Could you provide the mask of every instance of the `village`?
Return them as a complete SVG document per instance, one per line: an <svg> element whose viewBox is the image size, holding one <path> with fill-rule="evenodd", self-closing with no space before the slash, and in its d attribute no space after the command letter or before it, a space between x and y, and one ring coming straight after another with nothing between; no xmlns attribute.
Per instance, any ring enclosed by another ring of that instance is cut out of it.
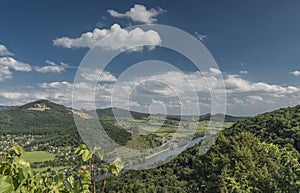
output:
<svg viewBox="0 0 300 193"><path fill-rule="evenodd" d="M45 170L51 170L51 168L55 170L62 168L67 168L76 164L76 159L74 156L75 147L68 146L62 147L64 146L55 146L48 143L50 142L42 143L38 143L46 136L42 135L16 135L8 134L0 136L0 153L8 151L13 146L17 145L23 148L23 152L21 158L31 163L31 167L40 170L38 171Z"/></svg>

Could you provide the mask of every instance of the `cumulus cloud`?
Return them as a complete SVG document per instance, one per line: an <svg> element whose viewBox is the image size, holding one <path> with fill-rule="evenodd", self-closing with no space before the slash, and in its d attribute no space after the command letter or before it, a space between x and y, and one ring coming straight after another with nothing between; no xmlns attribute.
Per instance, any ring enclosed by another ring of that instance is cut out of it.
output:
<svg viewBox="0 0 300 193"><path fill-rule="evenodd" d="M210 95L211 91L215 91L222 90L219 70L212 68L205 72L189 72L166 71L159 74L155 73L152 75L136 75L130 79L120 79L108 72L102 72L101 70L90 75L90 70L82 71L81 78L86 81L75 84L67 81L46 82L38 84L37 88L28 88L26 93L3 90L0 90L0 104L3 100L10 101L12 105L21 102L27 102L43 98L69 106L71 106L72 96L80 96L74 99L78 99L80 104L84 104L81 108L90 109L95 108L95 101L97 108L104 108L109 107L113 104L123 108L129 107L135 110L147 111L154 100L164 103L169 113L179 113L181 104L190 109L194 109L195 104L199 104L202 113L210 112L211 104L212 100ZM228 114L251 115L264 111L297 104L300 99L300 87L291 85L287 86L264 83L265 82L252 82L234 74L224 75L228 102ZM197 102L193 101L193 93L196 93L198 97ZM77 93L72 93L73 87L77 88ZM129 98L123 93L131 93ZM98 79L98 76L102 73L103 78ZM98 85L93 83L98 80ZM118 103L111 103L115 101Z"/></svg>
<svg viewBox="0 0 300 193"><path fill-rule="evenodd" d="M251 96L247 96L246 99L247 102L252 104L263 101L264 100L261 96L255 95L249 95Z"/></svg>
<svg viewBox="0 0 300 193"><path fill-rule="evenodd" d="M29 95L28 93L16 92L0 92L0 96L7 99L17 99L25 97L28 97Z"/></svg>
<svg viewBox="0 0 300 193"><path fill-rule="evenodd" d="M121 18L129 18L133 21L138 22L149 24L157 21L157 19L155 17L164 12L164 10L160 8L154 9L154 8L146 10L148 9L143 5L135 4L130 10L125 13L121 13L111 9L107 11L111 16Z"/></svg>
<svg viewBox="0 0 300 193"><path fill-rule="evenodd" d="M62 81L60 82L56 81L58 82L41 83L38 85L42 88L49 89L68 89L72 88L72 84L66 81Z"/></svg>
<svg viewBox="0 0 300 193"><path fill-rule="evenodd" d="M6 46L0 44L0 56L13 56L14 54L7 49Z"/></svg>
<svg viewBox="0 0 300 193"><path fill-rule="evenodd" d="M53 45L62 47L67 48L80 48L84 47L91 48L96 45L104 49L111 50L125 50L137 45L141 46L145 45L156 46L161 43L161 39L159 35L156 31L151 30L145 31L141 28L137 28L130 30L123 29L119 24L113 24L110 29L101 29L95 28L92 32L88 32L84 33L78 38L74 38L64 37L53 40ZM98 41L103 40L100 42Z"/></svg>
<svg viewBox="0 0 300 193"><path fill-rule="evenodd" d="M43 99L47 99L51 100L52 99L48 93L44 91L40 90L30 87L25 87L22 89L27 91L26 92L22 92L13 90L9 90L1 89L0 92L0 104L5 105L23 105L26 103L31 102L35 100Z"/></svg>
<svg viewBox="0 0 300 193"><path fill-rule="evenodd" d="M221 75L222 73L219 69L213 68L209 68L209 71L214 74L217 75Z"/></svg>
<svg viewBox="0 0 300 193"><path fill-rule="evenodd" d="M292 75L298 77L296 76L300 76L300 71L296 70L289 73L292 74Z"/></svg>
<svg viewBox="0 0 300 193"><path fill-rule="evenodd" d="M152 101L154 96L156 100L167 102L172 107L176 107L178 96L182 96L181 102L188 104L190 99L196 93L199 98L199 103L203 108L210 107L211 98L210 94L212 90L216 93L222 93L222 83L220 77L221 71L217 69L212 68L205 72L196 72L186 73L173 71L169 71L158 74L144 76L140 75L131 79L122 80L113 78L114 81L108 82L98 82L96 90L93 84L81 84L75 86L83 93L95 92L98 102L101 101L102 106L109 107L112 97L123 109L127 105L133 103L139 104L139 107L147 107L148 103ZM277 104L276 100L281 100L295 98L295 102L299 97L300 91L300 87L292 86L285 86L263 83L265 82L252 82L242 78L238 75L224 75L224 81L228 98L235 104L245 104L270 103ZM95 100L92 97L86 96L81 99L87 102ZM85 78L91 81L96 81L99 75ZM131 93L130 97L136 101L128 100L128 96L124 95L126 93ZM195 105L195 103L190 102L190 106Z"/></svg>
<svg viewBox="0 0 300 193"><path fill-rule="evenodd" d="M296 93L300 92L300 88L299 87L289 86L273 85L262 82L253 83L249 81L243 79L238 75L228 75L225 81L227 92L233 92L238 93L256 91L267 92L271 93L288 94Z"/></svg>
<svg viewBox="0 0 300 193"><path fill-rule="evenodd" d="M2 57L1 56L0 61L1 66L5 66L9 68L13 69L17 71L23 71L28 72L32 70L32 68L29 64L22 62L18 61L11 57Z"/></svg>
<svg viewBox="0 0 300 193"><path fill-rule="evenodd" d="M6 79L11 79L12 77L12 73L10 69L8 69L10 68L6 66L2 67L4 66L0 66L0 82L4 81Z"/></svg>
<svg viewBox="0 0 300 193"><path fill-rule="evenodd" d="M45 63L49 65L45 66L37 66L35 67L35 71L42 73L54 73L59 74L65 71L69 66L68 64L61 62L60 65L57 64L49 60L46 60Z"/></svg>
<svg viewBox="0 0 300 193"><path fill-rule="evenodd" d="M81 74L80 74L85 80L93 82L97 81L99 82L103 81L104 82L112 82L116 81L117 78L109 72L100 70L100 69L93 70L89 69L81 69Z"/></svg>
<svg viewBox="0 0 300 193"><path fill-rule="evenodd" d="M28 64L17 60L11 57L0 57L0 81L2 81L6 79L11 79L12 77L12 70L19 71L27 72L32 71L32 69L31 65Z"/></svg>

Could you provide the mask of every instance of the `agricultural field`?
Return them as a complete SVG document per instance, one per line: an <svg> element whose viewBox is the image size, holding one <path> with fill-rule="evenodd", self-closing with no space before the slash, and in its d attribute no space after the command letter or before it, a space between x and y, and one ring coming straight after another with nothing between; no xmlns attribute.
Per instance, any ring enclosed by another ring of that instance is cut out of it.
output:
<svg viewBox="0 0 300 193"><path fill-rule="evenodd" d="M30 163L42 162L54 160L55 158L55 154L44 151L33 151L31 152L23 152L21 158Z"/></svg>

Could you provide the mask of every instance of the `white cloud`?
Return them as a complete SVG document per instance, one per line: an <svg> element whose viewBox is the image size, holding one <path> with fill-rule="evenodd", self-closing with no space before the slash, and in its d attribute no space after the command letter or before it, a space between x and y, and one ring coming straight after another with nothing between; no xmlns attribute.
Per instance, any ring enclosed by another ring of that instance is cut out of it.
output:
<svg viewBox="0 0 300 193"><path fill-rule="evenodd" d="M248 74L248 71L244 70L242 70L241 69L240 74Z"/></svg>
<svg viewBox="0 0 300 193"><path fill-rule="evenodd" d="M9 68L13 69L17 71L23 71L28 72L32 70L32 68L29 64L22 62L18 61L11 57L1 57L0 60L0 64L1 66L5 66Z"/></svg>
<svg viewBox="0 0 300 193"><path fill-rule="evenodd" d="M153 47L159 45L161 41L159 34L155 31L151 30L145 31L141 28L137 28L130 30L122 29L119 24L113 24L110 29L101 29L95 28L92 32L88 32L84 33L78 38L74 38L64 37L53 40L53 44L56 46L60 46L66 48L79 48L84 47L91 48L97 44L97 45L104 49L111 50L125 50L137 45L145 46L149 45ZM140 48L136 50L140 50ZM98 41L103 40L100 42Z"/></svg>
<svg viewBox="0 0 300 193"><path fill-rule="evenodd" d="M265 83L262 82L252 83L248 81L243 79L238 75L228 75L225 81L226 86L227 90L228 93L232 93L253 92L257 91L264 92L272 93L285 94L289 94L296 93L300 92L300 87L288 86L272 85Z"/></svg>
<svg viewBox="0 0 300 193"><path fill-rule="evenodd" d="M66 81L61 81L63 82L53 82L45 83L41 83L38 85L42 88L49 89L55 89L59 88L64 89L68 89L72 88L72 84Z"/></svg>
<svg viewBox="0 0 300 193"><path fill-rule="evenodd" d="M81 69L82 71L82 73L80 74L85 80L93 82L99 81L97 82L112 82L116 81L117 78L109 72L100 70L98 69L94 70L86 69Z"/></svg>
<svg viewBox="0 0 300 193"><path fill-rule="evenodd" d="M14 54L9 51L6 47L6 46L0 44L0 56L13 56Z"/></svg>
<svg viewBox="0 0 300 193"><path fill-rule="evenodd" d="M15 59L11 57L0 57L0 82L6 79L11 79L12 77L12 70L19 71L28 72L32 70L32 68L29 64L22 62L18 61Z"/></svg>
<svg viewBox="0 0 300 193"><path fill-rule="evenodd" d="M291 74L293 74L291 75L298 77L296 76L300 76L300 71L296 70L292 72L289 73Z"/></svg>
<svg viewBox="0 0 300 193"><path fill-rule="evenodd" d="M264 101L264 100L261 96L255 95L251 95L246 97L246 101L249 103L254 104L258 102Z"/></svg>
<svg viewBox="0 0 300 193"><path fill-rule="evenodd" d="M221 75L222 73L219 69L213 68L209 68L209 71L215 75Z"/></svg>
<svg viewBox="0 0 300 193"><path fill-rule="evenodd" d="M228 75L227 80L226 78L225 83L227 88L227 92L229 90L239 92L246 92L252 90L253 88L249 82L241 78L237 75Z"/></svg>
<svg viewBox="0 0 300 193"><path fill-rule="evenodd" d="M45 63L49 65L45 66L37 66L35 67L35 71L42 73L54 73L59 74L65 71L65 69L69 67L68 64L61 62L60 65L57 64L49 60L46 60Z"/></svg>
<svg viewBox="0 0 300 193"><path fill-rule="evenodd" d="M0 96L7 99L17 99L27 97L30 95L28 93L14 92L0 92Z"/></svg>
<svg viewBox="0 0 300 193"><path fill-rule="evenodd" d="M8 68L10 67L4 66L0 66L0 82L4 81L6 79L11 79L12 77L12 73L10 69Z"/></svg>
<svg viewBox="0 0 300 193"><path fill-rule="evenodd" d="M154 9L154 8L146 10L148 9L143 5L135 4L130 10L125 13L120 13L114 10L109 10L107 11L111 16L121 18L126 17L124 18L129 18L136 22L139 22L149 24L157 21L156 16L164 12L164 10L160 8Z"/></svg>

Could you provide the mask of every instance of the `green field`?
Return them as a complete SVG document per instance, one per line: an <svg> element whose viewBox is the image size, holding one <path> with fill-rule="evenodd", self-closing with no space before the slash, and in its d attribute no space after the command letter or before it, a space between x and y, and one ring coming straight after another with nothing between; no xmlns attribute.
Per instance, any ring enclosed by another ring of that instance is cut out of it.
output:
<svg viewBox="0 0 300 193"><path fill-rule="evenodd" d="M21 158L31 163L39 162L43 162L51 160L54 160L55 158L55 154L50 153L45 151L34 151L30 152L23 152L23 155L22 153Z"/></svg>
<svg viewBox="0 0 300 193"><path fill-rule="evenodd" d="M218 128L220 127L224 128L228 128L233 125L234 122L223 122L225 123L206 121L202 121L198 123L198 126L207 127L210 125L212 127Z"/></svg>

